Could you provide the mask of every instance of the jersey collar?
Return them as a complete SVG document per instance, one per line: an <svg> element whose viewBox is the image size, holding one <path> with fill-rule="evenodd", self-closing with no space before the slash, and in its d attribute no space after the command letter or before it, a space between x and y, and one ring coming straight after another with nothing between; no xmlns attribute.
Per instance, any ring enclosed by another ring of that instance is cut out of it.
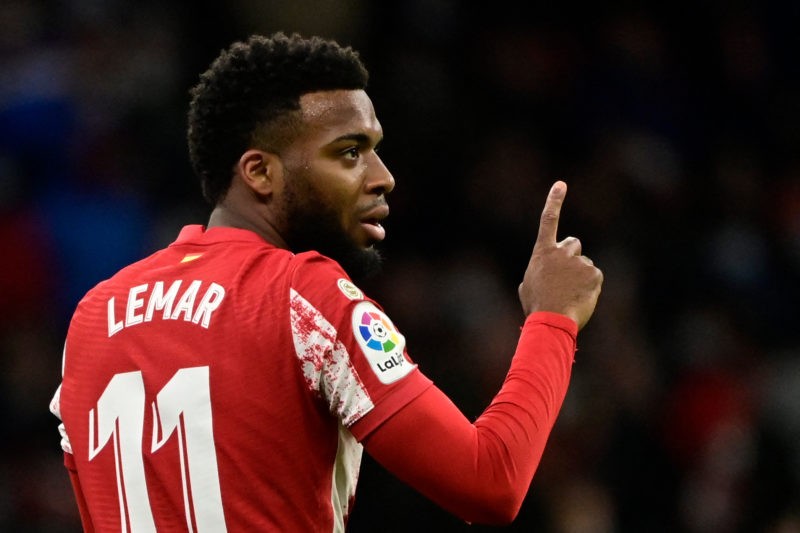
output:
<svg viewBox="0 0 800 533"><path fill-rule="evenodd" d="M255 233L249 230L238 228L217 226L210 228L198 224L184 226L181 230L177 238L171 245L192 244L211 244L225 242L249 242L256 243L261 245L274 246Z"/></svg>

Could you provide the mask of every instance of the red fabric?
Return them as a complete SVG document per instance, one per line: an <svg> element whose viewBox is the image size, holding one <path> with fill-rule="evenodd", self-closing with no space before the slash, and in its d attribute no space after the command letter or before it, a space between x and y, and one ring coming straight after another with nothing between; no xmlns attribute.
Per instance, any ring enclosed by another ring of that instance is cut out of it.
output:
<svg viewBox="0 0 800 533"><path fill-rule="evenodd" d="M364 440L365 449L382 465L445 509L469 522L490 523L507 523L516 516L540 461L549 435L566 393L575 351L576 324L566 317L550 313L534 313L527 319L508 375L502 388L485 411L474 423L470 423L453 403L437 388L431 387L385 422ZM359 437L359 422L350 429Z"/></svg>
<svg viewBox="0 0 800 533"><path fill-rule="evenodd" d="M331 531L345 523L354 492L363 448L345 428L364 416L366 425L379 425L432 385L405 353L404 339L378 307L355 287L336 263L315 253L293 254L265 243L256 234L240 229L186 227L175 243L98 284L81 302L72 319L66 343L63 383L55 411L61 414L79 478L75 492L82 510L88 509L96 531L119 531L122 520L143 531L152 522L156 531L186 531L189 519L201 531L200 519L217 531L222 517L229 531ZM185 475L189 505L183 501Z"/></svg>
<svg viewBox="0 0 800 533"><path fill-rule="evenodd" d="M72 320L66 344L63 384L50 408L64 420L67 462L86 531L118 531L122 521L132 529L183 530L190 520L193 530L221 530L223 523L230 531L330 531L346 523L361 458L360 440L379 462L444 508L470 522L507 522L516 515L535 471L567 389L575 348L576 324L564 316L538 312L527 319L506 382L487 410L473 425L418 369L405 351L405 339L378 306L353 285L337 264L314 253L294 254L274 248L243 229L186 227L174 244L97 285L81 302ZM184 475L190 504L184 504Z"/></svg>
<svg viewBox="0 0 800 533"><path fill-rule="evenodd" d="M84 533L94 533L95 531L81 486L79 477L76 469L73 454L64 452L64 462L69 474L71 483L75 496L81 520Z"/></svg>

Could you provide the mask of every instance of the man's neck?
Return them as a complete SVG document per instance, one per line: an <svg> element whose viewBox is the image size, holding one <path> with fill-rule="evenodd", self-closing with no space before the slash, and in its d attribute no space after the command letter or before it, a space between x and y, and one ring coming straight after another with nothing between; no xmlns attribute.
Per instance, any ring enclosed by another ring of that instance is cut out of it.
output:
<svg viewBox="0 0 800 533"><path fill-rule="evenodd" d="M211 213L207 225L208 228L215 227L231 227L249 230L256 233L268 242L280 248L288 249L287 244L274 227L268 221L261 217L255 216L250 216L237 210L232 210L222 202L215 207Z"/></svg>

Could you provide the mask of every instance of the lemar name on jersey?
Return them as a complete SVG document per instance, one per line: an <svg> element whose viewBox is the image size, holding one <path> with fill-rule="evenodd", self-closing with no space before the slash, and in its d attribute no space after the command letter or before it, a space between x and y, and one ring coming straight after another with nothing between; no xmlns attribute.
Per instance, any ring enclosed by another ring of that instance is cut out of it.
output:
<svg viewBox="0 0 800 533"><path fill-rule="evenodd" d="M115 297L109 298L107 306L108 312L108 336L110 337L127 327L152 321L154 317L169 320L183 319L208 329L213 312L219 307L225 297L225 288L212 281L198 299L204 282L197 280L192 281L181 292L181 288L184 284L183 280L174 280L165 292L165 282L157 281L152 284L137 285L129 290L123 319L117 320Z"/></svg>

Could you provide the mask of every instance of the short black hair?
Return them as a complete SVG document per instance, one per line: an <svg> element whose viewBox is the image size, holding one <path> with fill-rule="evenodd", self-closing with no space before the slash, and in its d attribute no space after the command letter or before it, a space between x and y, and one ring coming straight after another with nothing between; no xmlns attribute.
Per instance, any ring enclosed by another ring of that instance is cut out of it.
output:
<svg viewBox="0 0 800 533"><path fill-rule="evenodd" d="M269 36L254 35L245 41L237 41L220 53L190 92L191 100L188 115L188 145L191 164L200 180L204 198L214 206L223 199L230 186L234 166L241 154L253 146L256 136L282 117L300 109L299 99L304 94L318 91L344 89L366 89L368 73L357 52L334 41L315 36L307 38L296 33L289 35L279 32Z"/></svg>

